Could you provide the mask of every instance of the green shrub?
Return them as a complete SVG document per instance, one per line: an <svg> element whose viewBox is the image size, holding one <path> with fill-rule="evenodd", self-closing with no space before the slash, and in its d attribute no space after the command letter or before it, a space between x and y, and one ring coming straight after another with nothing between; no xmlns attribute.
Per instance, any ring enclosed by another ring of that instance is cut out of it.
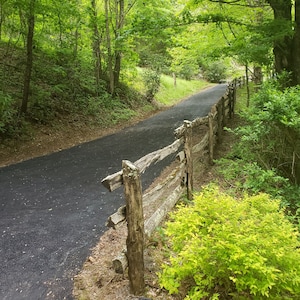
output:
<svg viewBox="0 0 300 300"><path fill-rule="evenodd" d="M147 100L151 102L154 98L155 94L159 91L160 83L160 77L161 77L159 72L155 70L147 69L146 69L143 74L143 81L146 88L146 96Z"/></svg>
<svg viewBox="0 0 300 300"><path fill-rule="evenodd" d="M213 62L204 67L204 78L211 82L217 83L218 82L226 78L226 66L221 62Z"/></svg>
<svg viewBox="0 0 300 300"><path fill-rule="evenodd" d="M11 96L1 91L0 92L0 134L8 135L11 134L15 126L18 122L18 112L14 104L14 102Z"/></svg>
<svg viewBox="0 0 300 300"><path fill-rule="evenodd" d="M274 198L280 198L285 196L285 188L290 184L288 179L278 175L274 169L265 170L261 167L255 162L249 162L242 159L234 159L222 158L222 159L215 161L218 171L234 190L234 192L240 194L247 193L253 195L262 192L266 193L270 195Z"/></svg>
<svg viewBox="0 0 300 300"><path fill-rule="evenodd" d="M197 69L194 65L186 64L182 64L180 67L179 73L179 77L180 77L186 80L192 80L192 79L197 73Z"/></svg>
<svg viewBox="0 0 300 300"><path fill-rule="evenodd" d="M250 108L245 108L240 114L243 118L243 124L235 130L227 129L236 134L239 138L227 157L216 162L219 173L224 176L221 181L223 186L228 189L234 194L236 193L240 194L244 193L255 194L259 192L264 192L269 194L276 199L280 199L282 208L285 208L286 215L300 228L300 200L299 196L300 192L299 180L300 176L300 162L299 158L300 152L300 104L299 87L295 87L282 89L284 83L281 77L279 80L265 83L260 90L252 99ZM239 104L241 99L237 99Z"/></svg>
<svg viewBox="0 0 300 300"><path fill-rule="evenodd" d="M266 169L276 169L280 171L283 176L288 178L299 185L300 181L300 92L299 87L293 87L281 91L276 84L270 83L266 83L262 88L255 96L252 101L253 106L250 110L246 110L242 115L247 122L247 125L241 127L236 130L241 139L240 147L243 157L248 156L255 160Z"/></svg>
<svg viewBox="0 0 300 300"><path fill-rule="evenodd" d="M163 271L159 274L161 286L167 289L171 294L181 292L186 299L268 299L299 299L300 291L300 243L298 239L298 233L289 221L284 217L283 212L279 210L279 201L271 200L267 194L261 194L254 196L246 196L241 200L237 200L228 195L221 193L216 186L211 186L196 196L193 205L187 206L180 206L176 212L172 214L165 231L170 240L173 255L169 263L163 264Z"/></svg>
<svg viewBox="0 0 300 300"><path fill-rule="evenodd" d="M253 195L263 192L268 194L273 198L275 198L281 201L281 206L285 211L286 214L291 221L300 228L300 201L299 197L300 191L300 187L291 183L288 178L283 177L279 175L277 169L263 169L259 164L254 161L249 161L231 156L234 152L226 158L223 158L219 160L215 161L218 173L222 175L222 179L219 183L234 195L240 195L245 193Z"/></svg>

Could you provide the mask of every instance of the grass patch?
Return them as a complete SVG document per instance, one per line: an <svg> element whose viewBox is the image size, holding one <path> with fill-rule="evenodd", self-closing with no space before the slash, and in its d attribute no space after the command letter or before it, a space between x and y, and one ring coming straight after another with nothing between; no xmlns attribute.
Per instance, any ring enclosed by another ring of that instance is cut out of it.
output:
<svg viewBox="0 0 300 300"><path fill-rule="evenodd" d="M176 79L176 86L174 86L174 80L172 76L162 74L160 80L160 87L158 92L155 96L155 100L159 103L165 106L173 106L181 100L189 96L198 92L207 87L215 85L204 80L186 80L179 78ZM146 90L142 79L143 69L138 67L134 76L127 84L134 89L143 94L145 94Z"/></svg>
<svg viewBox="0 0 300 300"><path fill-rule="evenodd" d="M176 82L176 86L174 86L174 80L171 76L163 75L161 77L161 83L159 91L155 97L156 100L160 103L169 106L176 104L180 100L201 90L207 87L213 86L214 84L208 82L203 80L194 80L188 81L183 79L177 78Z"/></svg>

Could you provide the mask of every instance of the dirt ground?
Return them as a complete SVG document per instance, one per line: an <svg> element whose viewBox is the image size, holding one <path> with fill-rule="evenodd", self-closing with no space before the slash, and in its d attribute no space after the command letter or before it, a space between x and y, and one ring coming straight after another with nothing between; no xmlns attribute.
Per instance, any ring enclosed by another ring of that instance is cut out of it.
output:
<svg viewBox="0 0 300 300"><path fill-rule="evenodd" d="M74 279L74 288L73 295L75 299L84 300L112 300L155 299L174 300L183 299L183 295L178 295L172 296L159 286L157 272L159 272L161 263L166 260L163 249L162 239L158 230L148 241L145 247L145 277L146 289L144 295L138 297L130 294L129 286L129 282L127 274L118 274L113 270L112 261L117 255L121 253L126 242L127 229L126 224L122 224L117 230L109 229L100 239L98 243L85 263L80 273ZM143 115L127 123L111 128L92 127L81 125L76 126L72 125L63 127L59 129L45 126L34 135L27 139L22 141L1 143L0 148L0 167L15 163L35 157L58 151L110 134L127 126L134 124L147 116ZM209 167L199 163L195 169L194 186L196 190L211 181L215 177L213 165ZM233 138L231 134L224 132L222 143L218 145L215 154L215 158L221 157L230 149ZM165 175L165 173L152 184L157 184Z"/></svg>

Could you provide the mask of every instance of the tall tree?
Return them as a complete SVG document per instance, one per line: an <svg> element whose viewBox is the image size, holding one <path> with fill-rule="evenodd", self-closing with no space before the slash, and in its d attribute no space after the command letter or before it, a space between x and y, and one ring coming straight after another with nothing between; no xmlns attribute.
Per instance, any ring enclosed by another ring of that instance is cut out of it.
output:
<svg viewBox="0 0 300 300"><path fill-rule="evenodd" d="M115 60L114 64L113 77L114 82L115 86L119 85L120 74L121 68L121 54L122 56L121 49L122 49L121 40L122 30L124 26L125 18L125 7L124 0L116 0L115 3L116 18L114 19L116 20L115 27L115 37L116 41L115 54L114 58Z"/></svg>
<svg viewBox="0 0 300 300"><path fill-rule="evenodd" d="M274 41L274 48L273 48L275 59L275 69L278 74L284 70L293 71L293 66L292 68L293 60L292 48L293 44L293 35L286 35L280 40ZM286 22L292 22L292 2L289 0L288 1L268 0L268 2L272 8L274 15L274 20L277 24L281 24L281 26L285 26Z"/></svg>
<svg viewBox="0 0 300 300"><path fill-rule="evenodd" d="M114 94L115 84L114 80L113 65L112 46L111 37L110 26L111 20L111 16L109 10L109 0L105 0L105 17L106 33L106 37L107 45L106 43L107 49L107 62L108 70L109 86L109 90L111 94Z"/></svg>
<svg viewBox="0 0 300 300"><path fill-rule="evenodd" d="M90 14L92 33L92 45L94 60L94 70L96 85L97 94L98 94L100 85L100 79L103 78L102 65L101 59L102 55L101 50L101 34L98 25L98 14L96 0L91 0L91 7Z"/></svg>
<svg viewBox="0 0 300 300"><path fill-rule="evenodd" d="M132 18L132 27L131 31L135 38L136 51L139 55L140 61L140 66L163 70L170 64L170 57L168 50L172 43L172 37L176 35L182 28L180 26L176 26L176 19L175 14L177 7L176 1L166 0L163 1L159 0L155 0L151 1L141 1L138 3Z"/></svg>
<svg viewBox="0 0 300 300"><path fill-rule="evenodd" d="M300 46L300 1L296 0L294 4L295 8L295 32L293 38L292 52L293 60L293 82L295 85L300 84L300 50L299 52Z"/></svg>
<svg viewBox="0 0 300 300"><path fill-rule="evenodd" d="M220 10L216 13L211 13L203 14L203 5L199 12L199 8L196 20L204 22L228 22L234 24L246 24L248 28L252 29L253 33L257 32L268 41L273 40L273 47L275 71L278 73L285 71L291 72L291 84L294 85L300 84L300 51L298 51L300 43L300 17L299 0L229 0L192 0L187 3L199 7L205 3L218 4L220 8L225 6L238 7L241 11L245 8L249 8L252 10L263 8L265 10L271 8L273 12L273 19L263 19L263 26L257 26L257 21L252 24L248 22L246 18L233 18L229 15L220 15ZM186 11L189 11L189 6L187 6ZM253 47L253 44L248 45ZM251 14L250 10L247 11Z"/></svg>
<svg viewBox="0 0 300 300"><path fill-rule="evenodd" d="M24 76L23 97L20 111L22 115L23 114L27 112L28 103L30 91L31 76L32 72L33 58L33 40L34 36L35 16L35 0L30 0L26 14L27 16L27 30L26 51L27 51L26 58L26 64Z"/></svg>

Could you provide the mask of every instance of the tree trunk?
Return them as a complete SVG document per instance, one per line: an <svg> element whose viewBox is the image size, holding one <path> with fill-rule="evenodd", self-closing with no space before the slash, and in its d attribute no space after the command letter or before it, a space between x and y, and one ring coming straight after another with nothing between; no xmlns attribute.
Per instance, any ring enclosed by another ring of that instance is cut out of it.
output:
<svg viewBox="0 0 300 300"><path fill-rule="evenodd" d="M248 65L247 63L245 67L246 81L247 97L247 101L246 106L249 107L250 105L250 95L249 80L249 74Z"/></svg>
<svg viewBox="0 0 300 300"><path fill-rule="evenodd" d="M173 83L175 88L177 85L177 81L176 74L177 73L173 72Z"/></svg>
<svg viewBox="0 0 300 300"><path fill-rule="evenodd" d="M292 51L293 47L293 38L288 35L281 41L275 41L273 51L275 58L275 73L281 73L284 71L293 72L293 55ZM283 20L290 22L292 21L292 5L291 1L268 0L270 5L273 10L274 16L274 20L280 21Z"/></svg>
<svg viewBox="0 0 300 300"><path fill-rule="evenodd" d="M34 12L35 4L35 0L31 0L29 6L28 16L27 23L28 28L27 37L27 41L26 45L27 49L27 55L26 66L24 76L23 97L20 112L21 114L25 114L27 111L29 97L30 91L30 86L32 69L33 61L33 43L34 31L35 17Z"/></svg>
<svg viewBox="0 0 300 300"><path fill-rule="evenodd" d="M77 61L78 53L78 49L80 34L79 32L80 28L80 22L81 22L80 18L78 18L76 24L76 26L74 34L74 41L73 56L75 61Z"/></svg>
<svg viewBox="0 0 300 300"><path fill-rule="evenodd" d="M114 72L113 70L114 76L114 83L116 87L119 85L120 78L121 62L121 53L118 49L115 54L115 59Z"/></svg>
<svg viewBox="0 0 300 300"><path fill-rule="evenodd" d="M97 94L98 96L99 90L100 80L103 76L102 72L101 55L100 44L101 46L101 39L97 23L97 13L96 2L95 0L91 0L91 25L93 30L92 45L93 52L94 58L94 70Z"/></svg>
<svg viewBox="0 0 300 300"><path fill-rule="evenodd" d="M106 27L106 31L107 51L107 64L108 68L109 86L109 90L110 94L114 94L114 87L115 89L114 78L113 66L112 57L111 40L110 29L110 25L109 6L109 0L105 0L105 7Z"/></svg>
<svg viewBox="0 0 300 300"><path fill-rule="evenodd" d="M124 0L118 0L116 6L116 39L115 56L114 75L114 80L115 86L118 86L119 82L121 66L121 46L119 40L120 34L121 36L121 31L124 25Z"/></svg>
<svg viewBox="0 0 300 300"><path fill-rule="evenodd" d="M292 67L293 65L293 70L292 85L296 85L300 84L300 1L296 0L295 3L295 32L293 37L292 54L293 62Z"/></svg>
<svg viewBox="0 0 300 300"><path fill-rule="evenodd" d="M2 25L4 21L4 4L2 0L0 3L0 42L2 39Z"/></svg>

